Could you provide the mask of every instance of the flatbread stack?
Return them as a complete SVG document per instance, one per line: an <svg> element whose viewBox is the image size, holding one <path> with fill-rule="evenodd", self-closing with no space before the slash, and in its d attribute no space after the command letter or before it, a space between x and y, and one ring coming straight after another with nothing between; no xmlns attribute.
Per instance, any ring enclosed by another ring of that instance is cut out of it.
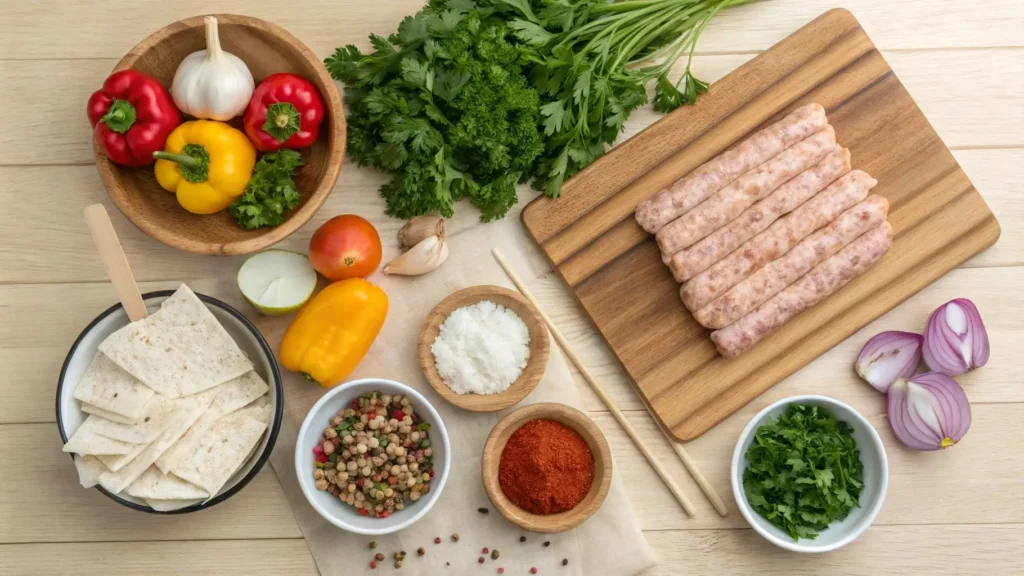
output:
<svg viewBox="0 0 1024 576"><path fill-rule="evenodd" d="M100 486L115 494L123 494L145 502L157 511L170 511L210 500L218 494L255 451L270 424L272 412L268 397L269 387L254 370L254 366L201 300L184 284L153 315L123 327L103 341L73 393L88 416L72 434L62 450L73 454L82 487Z"/></svg>

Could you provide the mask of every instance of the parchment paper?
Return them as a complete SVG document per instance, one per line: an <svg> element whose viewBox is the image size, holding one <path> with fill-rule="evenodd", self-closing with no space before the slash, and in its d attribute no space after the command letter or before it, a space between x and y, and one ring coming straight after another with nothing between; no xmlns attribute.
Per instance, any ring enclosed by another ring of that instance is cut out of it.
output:
<svg viewBox="0 0 1024 576"><path fill-rule="evenodd" d="M489 252L498 246L527 283L548 268L532 240L528 238L519 220L520 205L502 221L486 224L476 222L476 210L459 205L457 220L449 222L450 258L441 268L427 275L412 278L375 275L370 279L384 288L391 302L387 320L372 349L349 379L381 377L409 384L427 397L445 422L452 444L452 469L443 493L430 512L416 524L394 535L370 537L347 533L324 521L306 501L295 478L294 455L296 436L305 414L325 391L293 374L285 375L285 416L271 461L321 574L328 575L371 574L368 564L376 551L387 556L377 569L380 573L420 576L444 574L495 574L499 566L509 575L528 574L529 567L538 567L539 573L573 576L634 575L655 563L629 502L618 470L614 470L610 493L600 510L580 528L554 536L529 533L506 521L491 505L483 488L480 469L481 452L487 435L500 417L516 407L497 413L473 413L456 408L434 393L423 377L416 358L417 335L427 314L439 301L456 290L473 285L492 284L515 288ZM585 410L562 353L552 338L550 359L543 379L529 397L515 407L544 401L559 402ZM261 328L275 350L289 319L261 319ZM483 547L501 550L498 561L486 556L484 566L477 564ZM400 571L393 569L393 552L404 549L408 554ZM397 252L395 238L385 237L385 260ZM461 536L456 544L449 537L454 531ZM418 546L427 550L423 558L416 555ZM492 510L487 515L477 512L482 506ZM375 551L367 548L371 540L378 542ZM432 543L437 535L443 539L441 544ZM560 565L564 557L570 561L567 567ZM527 543L518 542L525 534Z"/></svg>

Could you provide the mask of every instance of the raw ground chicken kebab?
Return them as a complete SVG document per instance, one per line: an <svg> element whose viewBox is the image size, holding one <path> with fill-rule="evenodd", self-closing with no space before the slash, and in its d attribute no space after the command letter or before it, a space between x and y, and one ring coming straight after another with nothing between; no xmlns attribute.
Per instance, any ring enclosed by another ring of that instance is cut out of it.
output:
<svg viewBox="0 0 1024 576"><path fill-rule="evenodd" d="M648 232L655 235L664 261L682 285L679 296L700 324L715 331L710 335L720 354L729 357L740 355L802 311L818 303L872 266L892 245L893 229L886 220L889 204L884 197L868 194L877 181L861 170L851 170L850 151L839 145L822 106L809 103L702 165L636 208L635 219Z"/></svg>

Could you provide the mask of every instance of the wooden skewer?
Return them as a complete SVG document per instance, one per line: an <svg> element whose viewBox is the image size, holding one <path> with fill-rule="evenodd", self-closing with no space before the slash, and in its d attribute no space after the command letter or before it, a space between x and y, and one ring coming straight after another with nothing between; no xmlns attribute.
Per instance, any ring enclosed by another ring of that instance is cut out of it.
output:
<svg viewBox="0 0 1024 576"><path fill-rule="evenodd" d="M728 515L728 510L724 502L697 467L695 463L681 444L673 439L659 422L657 425L666 439L672 447L686 468L707 498L719 514L724 517Z"/></svg>
<svg viewBox="0 0 1024 576"><path fill-rule="evenodd" d="M609 410L669 490L689 516L695 516L695 510L692 503L682 492L680 488L642 441L637 432L590 372L572 350L568 342L551 319L543 310L525 284L498 249L494 248L492 252L499 264L526 299L531 302L564 352L577 367L593 390Z"/></svg>
<svg viewBox="0 0 1024 576"><path fill-rule="evenodd" d="M84 215L98 252L114 287L129 318L133 322L147 317L148 312L120 243L103 204L94 204L85 208Z"/></svg>

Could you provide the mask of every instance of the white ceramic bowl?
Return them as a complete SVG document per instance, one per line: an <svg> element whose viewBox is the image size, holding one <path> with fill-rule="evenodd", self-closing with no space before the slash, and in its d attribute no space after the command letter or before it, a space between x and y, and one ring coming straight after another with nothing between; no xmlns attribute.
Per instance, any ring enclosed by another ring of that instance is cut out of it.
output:
<svg viewBox="0 0 1024 576"><path fill-rule="evenodd" d="M255 370L269 385L268 399L272 408L272 423L249 459L225 484L220 493L208 501L175 510L163 512L152 509L142 500L124 494L114 494L97 485L97 489L120 504L133 509L158 514L182 514L209 508L233 496L252 480L267 461L277 439L283 412L283 398L280 372L272 350L258 330L242 313L220 300L196 293L255 366ZM95 318L81 333L69 351L59 376L56 397L56 416L61 438L66 443L71 434L89 416L82 411L80 403L72 397L75 386L98 351L98 346L109 335L130 322L121 304L115 304ZM157 311L164 300L175 292L171 289L144 294L143 298L150 313ZM69 459L70 474L75 474L74 463Z"/></svg>
<svg viewBox="0 0 1024 576"><path fill-rule="evenodd" d="M866 419L849 406L835 399L816 395L803 395L783 399L768 406L751 419L742 432L734 450L731 467L731 481L734 497L742 514L751 527L763 537L777 546L797 552L816 553L832 551L847 545L861 535L875 519L883 504L886 495L888 482L888 466L885 451L878 434ZM814 405L825 408L838 419L846 422L851 426L863 466L864 487L860 497L860 506L852 511L844 520L832 524L813 540L803 539L797 541L762 517L749 504L743 489L743 473L747 465L745 454L753 441L756 429L766 422L769 416L776 417L783 413L790 404Z"/></svg>
<svg viewBox="0 0 1024 576"><path fill-rule="evenodd" d="M396 532L410 526L427 514L443 491L449 474L451 463L450 442L445 426L435 409L423 396L411 387L391 380L368 378L342 384L326 393L309 411L299 432L295 452L295 461L297 477L305 497L321 516L334 525L347 531L368 535L382 535ZM359 515L354 508L327 492L316 489L313 474L315 466L312 449L316 445L323 430L328 426L330 418L362 394L378 390L384 393L407 395L420 416L431 425L430 432L431 447L433 451L435 477L427 494L417 501L408 503L403 510L394 512L387 519Z"/></svg>

